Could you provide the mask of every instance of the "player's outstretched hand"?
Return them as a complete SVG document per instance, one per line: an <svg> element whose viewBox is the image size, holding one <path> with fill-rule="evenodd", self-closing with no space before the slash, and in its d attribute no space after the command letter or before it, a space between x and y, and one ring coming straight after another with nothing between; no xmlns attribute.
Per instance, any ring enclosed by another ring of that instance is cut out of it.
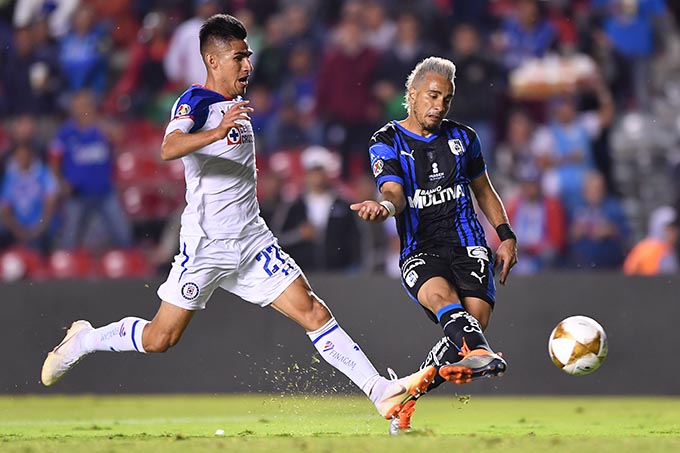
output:
<svg viewBox="0 0 680 453"><path fill-rule="evenodd" d="M500 277L499 280L500 284L504 285L511 269L517 262L517 242L513 239L507 239L501 243L496 252L496 268L501 267Z"/></svg>
<svg viewBox="0 0 680 453"><path fill-rule="evenodd" d="M225 138L229 132L233 127L237 127L237 121L241 120L250 121L249 113L251 113L255 110L247 105L251 102L248 100L242 100L244 101L237 102L232 105L230 109L225 112L220 123L216 129L219 131L220 138Z"/></svg>
<svg viewBox="0 0 680 453"><path fill-rule="evenodd" d="M351 204L350 209L357 212L358 216L362 219L369 222L382 222L389 217L389 213L385 207L376 201L368 200L363 202Z"/></svg>

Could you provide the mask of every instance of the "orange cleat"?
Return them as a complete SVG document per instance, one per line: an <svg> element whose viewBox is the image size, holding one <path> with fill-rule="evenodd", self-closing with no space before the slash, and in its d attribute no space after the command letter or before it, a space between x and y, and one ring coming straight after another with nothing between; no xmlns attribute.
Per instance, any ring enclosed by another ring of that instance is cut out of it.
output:
<svg viewBox="0 0 680 453"><path fill-rule="evenodd" d="M385 419L391 420L397 417L407 403L416 399L425 393L430 385L433 381L437 372L437 368L433 366L429 366L408 376L398 379L394 375L392 380L385 388L382 395L376 400L375 404L378 411Z"/></svg>
<svg viewBox="0 0 680 453"><path fill-rule="evenodd" d="M501 355L484 349L469 350L465 343L460 354L464 356L461 360L453 364L447 365L442 365L439 369L439 375L446 380L458 384L465 384L483 378L501 377L507 369L507 362L503 359Z"/></svg>

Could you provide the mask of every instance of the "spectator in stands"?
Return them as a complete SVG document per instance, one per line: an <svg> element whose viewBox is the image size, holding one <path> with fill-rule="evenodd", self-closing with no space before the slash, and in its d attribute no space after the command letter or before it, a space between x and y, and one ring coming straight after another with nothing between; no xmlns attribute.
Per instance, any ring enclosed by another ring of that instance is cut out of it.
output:
<svg viewBox="0 0 680 453"><path fill-rule="evenodd" d="M602 27L614 52L618 58L620 64L619 69L625 76L628 89L623 93L623 99L633 100L632 105L647 110L650 106L650 82L652 78L651 69L652 58L658 50L658 44L670 30L670 20L664 0L595 0L594 6L603 10L605 15ZM631 103L621 102L621 107L626 107Z"/></svg>
<svg viewBox="0 0 680 453"><path fill-rule="evenodd" d="M676 248L678 244L680 232L680 227L675 210L669 206L663 206L653 211L649 221L647 237L635 245L625 259L623 267L625 275L653 275L677 273L680 269Z"/></svg>
<svg viewBox="0 0 680 453"><path fill-rule="evenodd" d="M317 111L325 125L326 143L340 150L343 160L343 169L346 175L360 173L370 168L365 150L367 142L376 128L381 114L379 105L372 92L378 61L378 54L365 45L363 30L361 23L345 21L338 26L336 43L326 51L321 68L317 85L316 102Z"/></svg>
<svg viewBox="0 0 680 453"><path fill-rule="evenodd" d="M6 98L6 113L10 115L28 113L38 116L56 113L56 98L60 84L60 80L58 64L54 54L42 47L36 47L31 27L15 29L12 42L7 52L6 60L0 69L1 84L4 89Z"/></svg>
<svg viewBox="0 0 680 453"><path fill-rule="evenodd" d="M168 22L164 12L154 11L147 14L144 18L142 27L137 35L137 39L128 50L128 62L122 74L107 96L105 111L118 114L129 112L136 116L143 115L155 101L157 97L167 85L167 80L163 66L163 60L167 51L169 42L168 35Z"/></svg>
<svg viewBox="0 0 680 453"><path fill-rule="evenodd" d="M575 209L569 224L568 235L569 239L567 262L570 267L584 269L617 269L622 265L630 235L629 224L620 201L607 193L606 184L602 174L595 172L586 174L583 190L583 200Z"/></svg>
<svg viewBox="0 0 680 453"><path fill-rule="evenodd" d="M508 203L508 216L518 237L523 238L518 244L518 253L520 258L514 270L523 274L532 274L556 267L566 242L566 220L561 202L557 198L544 195L541 190L540 175L537 169L526 168L521 177L520 193Z"/></svg>
<svg viewBox="0 0 680 453"><path fill-rule="evenodd" d="M114 186L113 175L113 149L99 122L95 99L90 91L79 91L73 95L71 107L71 118L59 128L50 147L51 166L60 184L61 191L66 198L65 203L64 223L60 247L70 249L82 246L84 237L91 220L96 217L101 217L103 226L108 231L112 245L119 247L129 247L132 242L130 225L122 209Z"/></svg>
<svg viewBox="0 0 680 453"><path fill-rule="evenodd" d="M97 23L97 19L93 8L85 4L80 6L74 15L71 31L62 38L60 42L61 49L59 57L62 73L65 80L66 88L69 93L85 89L90 90L100 98L107 87L108 67L107 55L110 45L109 38L104 27Z"/></svg>
<svg viewBox="0 0 680 453"><path fill-rule="evenodd" d="M171 81L179 85L203 84L206 79L206 72L203 62L203 58L199 50L199 32L201 24L209 17L220 12L222 6L219 0L193 0L195 15L178 26L173 34L164 59L164 66L167 78Z"/></svg>
<svg viewBox="0 0 680 453"><path fill-rule="evenodd" d="M282 12L283 19L285 24L286 38L286 45L288 50L296 47L302 45L309 47L313 54L314 58L319 57L326 42L325 30L318 21L312 19L309 7L299 2L289 2Z"/></svg>
<svg viewBox="0 0 680 453"><path fill-rule="evenodd" d="M34 249L43 253L47 253L51 247L55 225L53 221L58 195L58 189L56 181L46 165L40 160L33 149L28 144L22 144L16 147L8 164L0 194L0 213L2 222L11 235L13 244Z"/></svg>
<svg viewBox="0 0 680 453"><path fill-rule="evenodd" d="M507 69L513 69L532 58L543 57L555 44L558 35L552 24L546 19L543 7L538 0L515 0L515 7L512 14L506 18L501 27L500 34L494 37L495 49L499 54Z"/></svg>
<svg viewBox="0 0 680 453"><path fill-rule="evenodd" d="M611 122L614 114L614 108L610 93L600 78L595 78L588 82L588 88L594 92L599 102L599 111L578 112L577 99L575 95L565 95L551 100L549 122L537 131L532 147L541 167L545 173L544 186L547 194L559 196L566 209L571 212L581 200L583 193L583 183L585 175L595 167L593 158L592 143Z"/></svg>
<svg viewBox="0 0 680 453"><path fill-rule="evenodd" d="M19 28L27 27L36 21L46 21L50 36L57 38L64 36L70 30L71 19L81 4L81 0L17 0L14 10L13 23L14 27Z"/></svg>
<svg viewBox="0 0 680 453"><path fill-rule="evenodd" d="M479 34L472 25L463 23L457 26L451 34L451 44L453 51L450 59L456 64L456 91L466 95L454 98L449 113L449 118L468 125L474 129L481 143L485 161L492 171L495 161L494 154L496 142L492 125L502 91L505 87L504 72L500 66L482 50Z"/></svg>
<svg viewBox="0 0 680 453"><path fill-rule="evenodd" d="M395 222L385 222L381 223L367 222L358 222L361 261L360 268L361 272L366 274L385 273L385 262L391 236L387 230ZM369 174L361 174L351 182L353 191L352 196L353 200L360 200L375 199L378 195L375 180L373 176Z"/></svg>
<svg viewBox="0 0 680 453"><path fill-rule="evenodd" d="M281 81L282 69L286 67L287 63L286 32L286 27L283 16L279 14L273 14L266 21L263 47L258 57L258 62L254 66L253 74L254 86L263 86L270 90L277 89Z"/></svg>
<svg viewBox="0 0 680 453"><path fill-rule="evenodd" d="M420 26L417 16L413 13L405 12L398 16L396 23L396 34L394 40L380 58L376 75L376 83L374 89L375 96L379 99L383 107L382 120L387 121L392 118L404 117L407 113L403 105L403 90L407 77L412 69L419 62L428 56L426 47L421 37Z"/></svg>
<svg viewBox="0 0 680 453"><path fill-rule="evenodd" d="M313 146L304 150L301 156L301 161L304 172L304 191L291 203L287 205L288 211L279 224L273 223L269 225L278 237L280 245L286 249L299 265L318 271L343 271L356 270L360 264L358 228L355 217L349 208L349 202L340 197L334 188L331 178L339 173L339 160L327 148Z"/></svg>
<svg viewBox="0 0 680 453"><path fill-rule="evenodd" d="M288 70L285 75L281 77L282 81L278 93L278 108L275 115L273 115L266 131L266 143L269 151L301 149L313 144L320 144L323 139L323 129L315 115L315 101L317 73L314 63L314 56L311 48L305 44L299 44L291 49L288 60Z"/></svg>
<svg viewBox="0 0 680 453"><path fill-rule="evenodd" d="M495 162L493 174L495 188L505 196L511 197L516 193L523 175L534 170L538 167L536 156L531 151L532 138L535 131L535 123L526 110L516 109L511 112L507 121L507 130L505 139L499 144L495 153Z"/></svg>
<svg viewBox="0 0 680 453"><path fill-rule="evenodd" d="M362 18L366 31L366 41L369 46L380 52L385 52L388 48L392 47L397 32L397 28L394 22L389 16L383 3L377 0L364 1Z"/></svg>

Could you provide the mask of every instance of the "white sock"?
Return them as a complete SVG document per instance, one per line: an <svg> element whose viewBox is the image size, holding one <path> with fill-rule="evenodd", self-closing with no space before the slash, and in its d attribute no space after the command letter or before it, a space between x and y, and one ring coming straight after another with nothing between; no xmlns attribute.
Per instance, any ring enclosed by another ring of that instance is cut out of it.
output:
<svg viewBox="0 0 680 453"><path fill-rule="evenodd" d="M323 358L331 365L343 373L368 396L373 386L380 376L375 368L360 348L338 324L333 317L327 323L318 330L306 333Z"/></svg>
<svg viewBox="0 0 680 453"><path fill-rule="evenodd" d="M136 351L142 353L147 352L143 349L142 342L142 332L149 321L140 318L132 317L128 317L121 320L93 330L84 335L81 341L81 347L88 353L96 351L111 351L115 352L130 351Z"/></svg>

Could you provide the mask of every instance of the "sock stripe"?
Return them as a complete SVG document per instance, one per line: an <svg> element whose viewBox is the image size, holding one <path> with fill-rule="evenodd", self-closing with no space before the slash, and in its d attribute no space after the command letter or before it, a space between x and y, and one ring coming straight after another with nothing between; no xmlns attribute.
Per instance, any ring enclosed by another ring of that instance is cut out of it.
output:
<svg viewBox="0 0 680 453"><path fill-rule="evenodd" d="M311 342L314 344L315 344L322 338L340 327L338 326L340 325L336 324L334 326L325 332L321 334L315 339Z"/></svg>
<svg viewBox="0 0 680 453"><path fill-rule="evenodd" d="M442 316L447 312L451 310L458 310L463 309L462 304L458 303L453 303L448 305L447 305L438 310L436 314L438 320L441 321Z"/></svg>
<svg viewBox="0 0 680 453"><path fill-rule="evenodd" d="M135 339L135 331L136 327L139 322L139 320L137 320L133 323L132 330L132 342L133 346L137 352L141 352L137 346Z"/></svg>

